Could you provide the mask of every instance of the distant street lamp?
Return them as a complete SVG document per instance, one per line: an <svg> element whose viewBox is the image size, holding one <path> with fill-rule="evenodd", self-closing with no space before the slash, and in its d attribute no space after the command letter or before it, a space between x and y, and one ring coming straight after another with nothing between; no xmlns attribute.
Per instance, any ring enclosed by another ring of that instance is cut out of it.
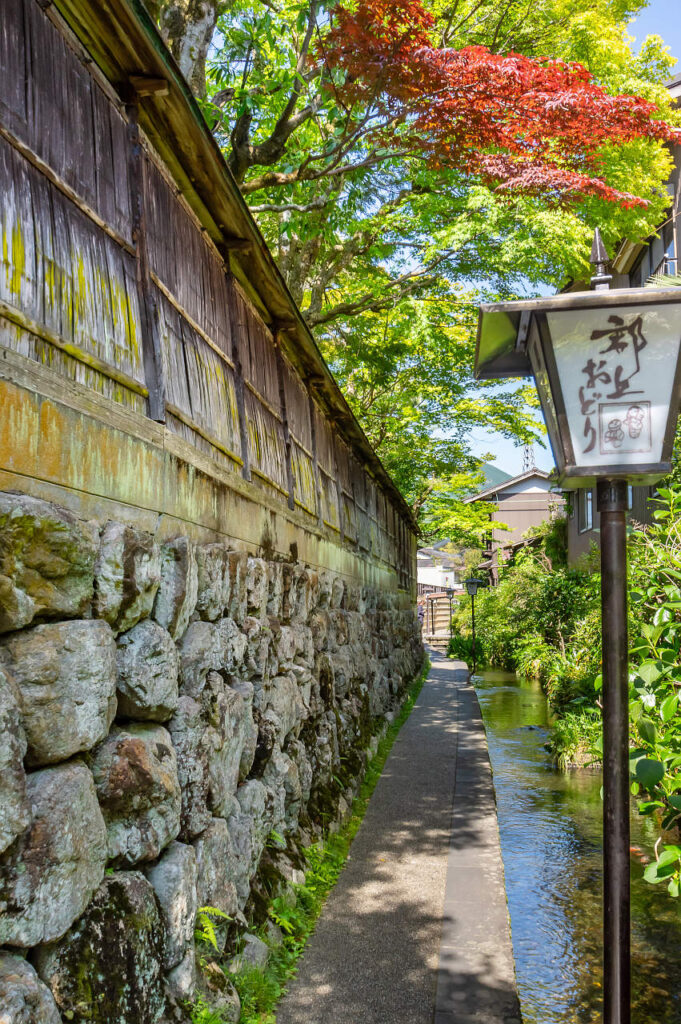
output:
<svg viewBox="0 0 681 1024"><path fill-rule="evenodd" d="M475 597L479 589L487 586L487 583L483 580L475 578L468 578L464 584L467 592L471 598L472 641L472 674L476 673L476 644L475 621Z"/></svg>
<svg viewBox="0 0 681 1024"><path fill-rule="evenodd" d="M477 378L488 379L534 375L561 484L576 488L596 486L601 523L604 773L604 1024L630 1024L629 818L628 695L626 563L627 484L653 484L669 472L681 392L681 292L678 288L608 290L607 254L597 230L590 260L597 268L590 292L567 293L543 299L480 306L476 366Z"/></svg>

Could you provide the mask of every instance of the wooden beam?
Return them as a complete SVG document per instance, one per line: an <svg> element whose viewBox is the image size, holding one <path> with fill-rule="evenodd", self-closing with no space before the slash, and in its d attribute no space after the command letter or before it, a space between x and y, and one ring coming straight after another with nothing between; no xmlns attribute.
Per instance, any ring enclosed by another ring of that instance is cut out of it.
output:
<svg viewBox="0 0 681 1024"><path fill-rule="evenodd" d="M158 77L145 76L146 75L129 75L129 81L136 93L138 97L155 96L167 96L169 93L169 85L167 79Z"/></svg>

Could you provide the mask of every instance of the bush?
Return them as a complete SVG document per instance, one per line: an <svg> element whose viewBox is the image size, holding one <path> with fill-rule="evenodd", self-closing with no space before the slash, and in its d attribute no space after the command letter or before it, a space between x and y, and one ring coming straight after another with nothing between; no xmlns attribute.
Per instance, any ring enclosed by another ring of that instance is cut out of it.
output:
<svg viewBox="0 0 681 1024"><path fill-rule="evenodd" d="M560 519L531 532L540 542L523 550L503 569L498 586L479 593L476 599L476 635L481 651L478 661L538 679L542 682L553 705L560 708L577 698L593 694L593 679L600 670L599 578L585 569L569 569L565 562L565 521ZM458 605L452 619L457 640L451 652L460 657L471 636L470 598L464 597Z"/></svg>
<svg viewBox="0 0 681 1024"><path fill-rule="evenodd" d="M581 767L598 763L601 759L600 740L602 732L600 714L597 708L588 708L583 710L567 712L555 722L547 747L556 765L563 770L577 766Z"/></svg>
<svg viewBox="0 0 681 1024"><path fill-rule="evenodd" d="M482 645L479 639L476 636L475 647L475 660L473 654L473 641L471 637L453 633L450 638L447 652L448 656L466 662L470 667L474 659L477 665L484 663L484 655Z"/></svg>

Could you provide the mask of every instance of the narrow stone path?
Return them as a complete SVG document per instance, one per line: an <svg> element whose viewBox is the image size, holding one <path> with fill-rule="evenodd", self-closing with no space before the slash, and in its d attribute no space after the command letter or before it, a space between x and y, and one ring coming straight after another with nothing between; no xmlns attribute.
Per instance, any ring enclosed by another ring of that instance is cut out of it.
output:
<svg viewBox="0 0 681 1024"><path fill-rule="evenodd" d="M293 981L277 1012L277 1024L520 1024L491 772L478 703L464 665L431 651L433 666L415 707L393 747L343 871L328 900Z"/></svg>

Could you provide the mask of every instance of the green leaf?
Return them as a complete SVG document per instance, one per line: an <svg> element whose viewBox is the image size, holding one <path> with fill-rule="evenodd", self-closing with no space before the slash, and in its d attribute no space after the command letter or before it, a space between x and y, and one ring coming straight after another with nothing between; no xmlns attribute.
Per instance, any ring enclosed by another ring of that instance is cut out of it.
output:
<svg viewBox="0 0 681 1024"><path fill-rule="evenodd" d="M679 852L678 847L667 847L666 845L663 851L658 858L657 862L658 870L664 867L679 862Z"/></svg>
<svg viewBox="0 0 681 1024"><path fill-rule="evenodd" d="M639 734L644 741L651 746L655 744L657 736L656 728L655 725L651 719L642 716L637 723L637 727Z"/></svg>
<svg viewBox="0 0 681 1024"><path fill-rule="evenodd" d="M647 758L641 758L636 764L636 778L643 788L651 792L664 776L665 772L664 766L660 761Z"/></svg>
<svg viewBox="0 0 681 1024"><path fill-rule="evenodd" d="M662 701L660 708L660 716L663 722L668 722L675 714L678 706L679 698L676 693L672 693Z"/></svg>
<svg viewBox="0 0 681 1024"><path fill-rule="evenodd" d="M637 671L638 675L646 685L652 685L662 674L662 669L658 662L650 661L645 661L638 667Z"/></svg>
<svg viewBox="0 0 681 1024"><path fill-rule="evenodd" d="M664 880L658 876L657 863L653 862L645 868L643 877L648 882L652 884L657 884Z"/></svg>

